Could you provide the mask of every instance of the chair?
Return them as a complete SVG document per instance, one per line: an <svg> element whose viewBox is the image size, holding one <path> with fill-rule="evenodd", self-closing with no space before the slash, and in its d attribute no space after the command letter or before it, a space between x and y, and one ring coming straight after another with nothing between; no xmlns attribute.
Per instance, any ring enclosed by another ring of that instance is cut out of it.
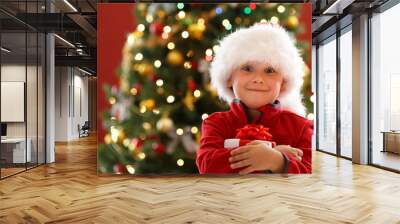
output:
<svg viewBox="0 0 400 224"><path fill-rule="evenodd" d="M78 126L79 138L84 137L90 136L89 135L90 124L89 121L85 121L85 123L80 127L79 123Z"/></svg>

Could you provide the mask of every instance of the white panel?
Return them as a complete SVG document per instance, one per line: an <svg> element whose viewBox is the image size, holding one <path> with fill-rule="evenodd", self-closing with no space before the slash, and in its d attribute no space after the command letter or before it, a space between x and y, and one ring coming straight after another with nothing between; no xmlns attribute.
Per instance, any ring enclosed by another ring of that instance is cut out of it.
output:
<svg viewBox="0 0 400 224"><path fill-rule="evenodd" d="M24 82L1 82L1 122L24 122Z"/></svg>

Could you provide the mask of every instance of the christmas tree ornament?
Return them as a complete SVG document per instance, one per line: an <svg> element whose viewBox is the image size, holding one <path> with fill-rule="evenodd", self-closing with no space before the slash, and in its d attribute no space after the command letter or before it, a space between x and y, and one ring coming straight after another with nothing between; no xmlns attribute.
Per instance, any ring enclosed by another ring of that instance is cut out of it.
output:
<svg viewBox="0 0 400 224"><path fill-rule="evenodd" d="M170 51L167 55L167 61L170 65L174 66L178 66L182 65L182 64L184 60L184 58L180 52L176 50L172 50L174 51Z"/></svg>
<svg viewBox="0 0 400 224"><path fill-rule="evenodd" d="M299 24L299 21L297 16L291 15L293 16L289 16L287 22L287 27L291 29L295 29Z"/></svg>
<svg viewBox="0 0 400 224"><path fill-rule="evenodd" d="M164 19L165 15L166 17L166 12L163 10L159 10L156 12L157 16L161 19Z"/></svg>
<svg viewBox="0 0 400 224"><path fill-rule="evenodd" d="M124 165L119 163L120 164L115 164L113 167L114 172L117 174L123 174L125 171L125 167Z"/></svg>
<svg viewBox="0 0 400 224"><path fill-rule="evenodd" d="M192 79L188 79L187 86L187 88L191 91L193 91L197 89L197 85L195 81Z"/></svg>
<svg viewBox="0 0 400 224"><path fill-rule="evenodd" d="M165 152L165 147L162 143L156 142L152 144L152 148L156 153L160 154L164 154Z"/></svg>
<svg viewBox="0 0 400 224"><path fill-rule="evenodd" d="M186 95L183 100L184 105L185 105L188 110L193 111L194 109L194 101L195 101L193 96L190 91L187 91Z"/></svg>
<svg viewBox="0 0 400 224"><path fill-rule="evenodd" d="M174 128L174 124L172 120L171 119L167 117L164 117L160 119L157 122L156 126L157 130L158 130L165 133L170 131Z"/></svg>
<svg viewBox="0 0 400 224"><path fill-rule="evenodd" d="M196 23L189 25L188 29L190 36L192 39L201 40L203 39L203 33L205 30L205 25Z"/></svg>
<svg viewBox="0 0 400 224"><path fill-rule="evenodd" d="M157 35L157 36L161 36L161 35L163 32L164 26L161 22L157 21L158 22L155 22L150 25L150 29L151 33Z"/></svg>
<svg viewBox="0 0 400 224"><path fill-rule="evenodd" d="M150 110L154 109L156 104L154 99L147 99L142 101L141 100L140 105L141 107L145 107L147 109L145 110Z"/></svg>

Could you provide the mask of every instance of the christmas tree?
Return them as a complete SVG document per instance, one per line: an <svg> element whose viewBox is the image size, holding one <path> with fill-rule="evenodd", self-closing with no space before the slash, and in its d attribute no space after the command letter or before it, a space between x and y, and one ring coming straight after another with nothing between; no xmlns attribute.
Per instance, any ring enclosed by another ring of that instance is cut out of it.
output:
<svg viewBox="0 0 400 224"><path fill-rule="evenodd" d="M100 145L98 155L100 172L128 173L133 174L152 173L161 174L198 173L195 163L196 152L201 134L201 122L211 113L228 109L228 105L219 100L215 90L210 85L208 67L218 49L218 40L239 27L247 27L259 22L279 23L294 35L304 30L299 24L298 15L300 5L268 3L259 4L253 3L200 4L192 3L140 3L136 5L134 14L138 27L128 35L123 52L123 59L118 72L120 83L119 87L104 86L111 109L104 114L104 126L108 131L104 140L105 144ZM303 93L310 97L310 77L309 70L305 69ZM297 43L297 47L301 50L304 61L308 60L308 43ZM308 113L312 112L312 104L306 96L304 100Z"/></svg>

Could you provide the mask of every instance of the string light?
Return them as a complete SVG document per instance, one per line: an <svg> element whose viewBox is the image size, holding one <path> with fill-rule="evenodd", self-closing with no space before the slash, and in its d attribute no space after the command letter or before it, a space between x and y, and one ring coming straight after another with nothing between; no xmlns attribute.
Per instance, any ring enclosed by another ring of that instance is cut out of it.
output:
<svg viewBox="0 0 400 224"><path fill-rule="evenodd" d="M201 94L200 90L196 89L193 94L196 98L198 98L202 95Z"/></svg>
<svg viewBox="0 0 400 224"><path fill-rule="evenodd" d="M222 12L222 8L218 7L215 9L216 14L221 14Z"/></svg>
<svg viewBox="0 0 400 224"><path fill-rule="evenodd" d="M130 145L130 139L127 138L123 140L123 144L126 148L127 147Z"/></svg>
<svg viewBox="0 0 400 224"><path fill-rule="evenodd" d="M307 119L310 120L314 120L314 115L315 114L311 113L307 115Z"/></svg>
<svg viewBox="0 0 400 224"><path fill-rule="evenodd" d="M134 44L135 40L134 34L129 34L131 35L128 35L127 41L128 45L132 46Z"/></svg>
<svg viewBox="0 0 400 224"><path fill-rule="evenodd" d="M314 103L315 99L315 95L314 94L310 97L310 101Z"/></svg>
<svg viewBox="0 0 400 224"><path fill-rule="evenodd" d="M188 38L189 37L189 33L187 31L183 31L181 35L184 39Z"/></svg>
<svg viewBox="0 0 400 224"><path fill-rule="evenodd" d="M277 24L279 21L278 17L274 16L270 18L272 19L270 21L272 22L270 23Z"/></svg>
<svg viewBox="0 0 400 224"><path fill-rule="evenodd" d="M149 14L146 16L146 20L148 23L152 23L154 18L153 17L153 16Z"/></svg>
<svg viewBox="0 0 400 224"><path fill-rule="evenodd" d="M186 69L190 69L192 67L191 63L187 61L187 62L184 63L184 68Z"/></svg>
<svg viewBox="0 0 400 224"><path fill-rule="evenodd" d="M110 97L109 100L109 102L111 105L116 103L116 98L114 97Z"/></svg>
<svg viewBox="0 0 400 224"><path fill-rule="evenodd" d="M183 129L179 128L176 130L176 134L180 136L183 135Z"/></svg>
<svg viewBox="0 0 400 224"><path fill-rule="evenodd" d="M171 95L167 97L167 102L169 103L173 103L175 101L175 97Z"/></svg>
<svg viewBox="0 0 400 224"><path fill-rule="evenodd" d="M182 159L178 159L177 162L178 167L179 166L183 166L184 164L184 160Z"/></svg>
<svg viewBox="0 0 400 224"><path fill-rule="evenodd" d="M182 3L177 3L177 7L180 11L181 10L184 8L184 4Z"/></svg>
<svg viewBox="0 0 400 224"><path fill-rule="evenodd" d="M160 87L163 86L163 80L162 79L158 79L156 82L156 85Z"/></svg>
<svg viewBox="0 0 400 224"><path fill-rule="evenodd" d="M211 49L207 49L205 53L207 57L208 56L212 56L213 52Z"/></svg>
<svg viewBox="0 0 400 224"><path fill-rule="evenodd" d="M160 113L160 110L156 109L153 109L153 113L157 115Z"/></svg>
<svg viewBox="0 0 400 224"><path fill-rule="evenodd" d="M181 19L183 19L185 16L186 15L184 11L180 11L178 14L178 18Z"/></svg>
<svg viewBox="0 0 400 224"><path fill-rule="evenodd" d="M170 51L171 50L175 48L175 44L173 42L169 42L167 45L167 47Z"/></svg>
<svg viewBox="0 0 400 224"><path fill-rule="evenodd" d="M203 18L199 18L197 22L199 25L204 25L205 24L205 20Z"/></svg>
<svg viewBox="0 0 400 224"><path fill-rule="evenodd" d="M167 33L171 32L171 30L172 30L170 26L166 25L168 26L164 26L163 31Z"/></svg>
<svg viewBox="0 0 400 224"><path fill-rule="evenodd" d="M137 27L137 30L141 32L145 31L145 26L143 24L139 24Z"/></svg>
<svg viewBox="0 0 400 224"><path fill-rule="evenodd" d="M162 39L168 39L169 36L168 33L164 32L162 34Z"/></svg>
<svg viewBox="0 0 400 224"><path fill-rule="evenodd" d="M191 128L191 132L194 134L198 133L198 128L194 126Z"/></svg>
<svg viewBox="0 0 400 224"><path fill-rule="evenodd" d="M120 130L115 127L116 126L111 126L110 128L111 136L111 140L115 143L117 142L120 134Z"/></svg>
<svg viewBox="0 0 400 224"><path fill-rule="evenodd" d="M224 19L222 22L222 25L225 26L229 25L230 23L228 19Z"/></svg>
<svg viewBox="0 0 400 224"><path fill-rule="evenodd" d="M142 125L145 130L150 130L151 128L151 124L147 122L144 122Z"/></svg>
<svg viewBox="0 0 400 224"><path fill-rule="evenodd" d="M154 66L157 68L159 68L161 65L162 64L160 60L157 60L154 62Z"/></svg>
<svg viewBox="0 0 400 224"><path fill-rule="evenodd" d="M256 4L254 3L250 3L249 7L251 10L255 10L256 8Z"/></svg>
<svg viewBox="0 0 400 224"><path fill-rule="evenodd" d="M137 155L140 160L141 160L145 159L146 155L145 153L141 152Z"/></svg>
<svg viewBox="0 0 400 224"><path fill-rule="evenodd" d="M249 7L245 7L244 9L244 13L248 15L251 13L251 9Z"/></svg>
<svg viewBox="0 0 400 224"><path fill-rule="evenodd" d="M209 116L207 115L209 114L205 113L203 114L202 115L202 120L204 120Z"/></svg>
<svg viewBox="0 0 400 224"><path fill-rule="evenodd" d="M137 53L135 56L135 60L139 61L143 59L143 54L141 53Z"/></svg>
<svg viewBox="0 0 400 224"><path fill-rule="evenodd" d="M132 87L134 88L131 88L130 93L131 91L131 94L135 96L135 94L136 96L138 92L136 88Z"/></svg>
<svg viewBox="0 0 400 224"><path fill-rule="evenodd" d="M220 48L220 46L219 45L215 45L213 46L213 50L216 54Z"/></svg>
<svg viewBox="0 0 400 224"><path fill-rule="evenodd" d="M145 113L147 109L146 108L145 106L141 106L140 108L140 112L143 113Z"/></svg>
<svg viewBox="0 0 400 224"><path fill-rule="evenodd" d="M278 13L282 13L285 12L286 8L282 5L279 5L277 8Z"/></svg>
<svg viewBox="0 0 400 224"><path fill-rule="evenodd" d="M127 171L131 174L134 174L135 172L135 168L131 165L126 165L126 167Z"/></svg>

